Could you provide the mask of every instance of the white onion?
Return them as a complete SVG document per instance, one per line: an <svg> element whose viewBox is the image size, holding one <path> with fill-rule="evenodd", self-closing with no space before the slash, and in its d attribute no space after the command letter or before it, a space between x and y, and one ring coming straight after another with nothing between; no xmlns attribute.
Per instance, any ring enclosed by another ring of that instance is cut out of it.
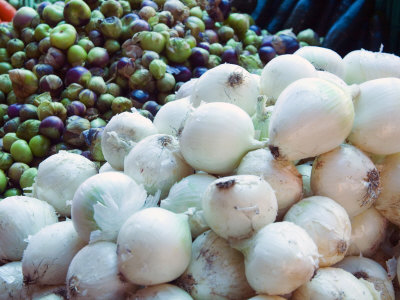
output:
<svg viewBox="0 0 400 300"><path fill-rule="evenodd" d="M107 162L105 162L99 169L99 173L110 172L121 172L123 171L119 171L115 169Z"/></svg>
<svg viewBox="0 0 400 300"><path fill-rule="evenodd" d="M393 155L387 156L384 160L380 174L381 184L382 189L380 194L375 204L376 209L384 216L390 221L400 227L400 205L399 200L400 190L400 186L399 182L400 178L400 153L398 153Z"/></svg>
<svg viewBox="0 0 400 300"><path fill-rule="evenodd" d="M302 177L303 191L303 197L309 197L313 196L313 192L312 192L310 184L312 168L312 164L304 163L306 164L297 165L296 168Z"/></svg>
<svg viewBox="0 0 400 300"><path fill-rule="evenodd" d="M351 218L361 213L371 207L377 198L380 191L379 172L367 155L352 145L343 144L331 151L318 156L314 161L311 177L311 187L314 194L328 197L336 201L344 207Z"/></svg>
<svg viewBox="0 0 400 300"><path fill-rule="evenodd" d="M160 191L161 193L161 199L165 198L168 194L170 187L181 179L194 173L192 167L186 163L181 154L178 140L174 136L163 134L156 134L147 137L140 141L129 153L125 158L124 167L124 173L132 178L139 184L143 184L147 192L153 195Z"/></svg>
<svg viewBox="0 0 400 300"><path fill-rule="evenodd" d="M294 292L291 299L294 300L312 300L316 299L331 300L343 299L360 300L375 300L366 285L349 272L339 268L327 267L318 269L315 275L310 282L306 283Z"/></svg>
<svg viewBox="0 0 400 300"><path fill-rule="evenodd" d="M55 285L65 283L68 267L73 258L78 251L85 246L85 242L81 240L75 230L71 221L63 221L44 227L37 233L29 238L29 242L22 259L22 266L25 284Z"/></svg>
<svg viewBox="0 0 400 300"><path fill-rule="evenodd" d="M154 118L153 124L154 124L160 134L167 134L175 136L179 136L184 126L185 122L190 115L194 109L190 101L189 96L184 98L180 99L169 102L163 105Z"/></svg>
<svg viewBox="0 0 400 300"><path fill-rule="evenodd" d="M360 50L355 50L348 53L343 59L345 75L344 73L344 79L348 84L361 83L370 80L387 77L400 77L400 58L397 56L392 54L380 52L373 52L362 49Z"/></svg>
<svg viewBox="0 0 400 300"><path fill-rule="evenodd" d="M208 230L196 238L192 245L192 258L190 263L184 274L176 280L177 285L188 291L193 298L197 300L218 299L243 299L253 296L254 292L247 282L245 274L244 259L242 253L230 247L229 243L224 239L216 235L212 230Z"/></svg>
<svg viewBox="0 0 400 300"><path fill-rule="evenodd" d="M301 56L288 54L277 56L265 65L261 74L260 85L261 94L263 94L270 98L274 99L276 101L284 89L292 83L299 79L303 78L316 77L317 75L316 70L311 63Z"/></svg>
<svg viewBox="0 0 400 300"><path fill-rule="evenodd" d="M317 77L328 81L335 84L346 92L350 94L352 99L356 98L359 94L360 93L360 89L359 85L355 84L351 85L352 86L347 85L345 81L336 75L326 71L317 71Z"/></svg>
<svg viewBox="0 0 400 300"><path fill-rule="evenodd" d="M202 206L202 197L207 188L217 177L202 173L195 173L197 174L190 175L184 178L172 186L167 197L160 202L160 207L176 213L185 213L188 217L192 238L196 237L203 232L209 229L209 227L204 218Z"/></svg>
<svg viewBox="0 0 400 300"><path fill-rule="evenodd" d="M180 145L182 153L186 161L196 169L212 174L230 174L238 164L241 158L249 151L263 147L265 143L254 139L254 127L251 119L243 110L236 106L228 103L217 102L204 104L195 110L186 122L180 138Z"/></svg>
<svg viewBox="0 0 400 300"><path fill-rule="evenodd" d="M388 155L400 152L400 119L398 116L400 115L400 78L383 78L374 80L368 81L360 85L360 94L354 101L355 118L351 133L348 138L352 144L365 151L377 154Z"/></svg>
<svg viewBox="0 0 400 300"><path fill-rule="evenodd" d="M245 256L245 265L246 277L251 287L258 293L272 295L281 295L290 293L310 280L318 266L318 260L319 256L317 247L314 242L304 229L293 223L284 221L273 223L266 226L255 234L252 238L241 243L237 247Z"/></svg>
<svg viewBox="0 0 400 300"><path fill-rule="evenodd" d="M86 246L77 253L70 264L67 275L67 285L68 299L74 300L83 299L110 300L108 299L119 300L125 300L128 294L136 291L136 286L121 280L118 269L117 250L116 244L110 242L100 241Z"/></svg>
<svg viewBox="0 0 400 300"><path fill-rule="evenodd" d="M344 64L341 56L334 51L330 49L316 46L303 46L293 53L302 57L306 59L314 66L316 70L329 72L343 79L344 73Z"/></svg>
<svg viewBox="0 0 400 300"><path fill-rule="evenodd" d="M14 261L22 259L23 253L28 243L27 242L28 237L36 233L45 226L56 223L58 220L57 216L53 207L46 202L31 197L21 196L12 196L0 201L0 262Z"/></svg>
<svg viewBox="0 0 400 300"><path fill-rule="evenodd" d="M372 283L377 291L381 293L381 300L395 300L395 294L392 282L388 277L388 274L384 268L378 263L371 259L359 256L349 256L344 259L335 265L334 267L341 268L351 273L358 278L362 278Z"/></svg>
<svg viewBox="0 0 400 300"><path fill-rule="evenodd" d="M153 286L146 287L137 291L134 295L130 296L127 300L165 300L169 299L178 300L192 300L193 298L186 292L180 288L174 285L170 284L161 284Z"/></svg>
<svg viewBox="0 0 400 300"><path fill-rule="evenodd" d="M111 118L111 119L105 127L102 135L101 144L102 152L107 162L116 170L123 170L124 164L124 158L135 145L139 141L148 136L157 133L157 129L149 119L136 112L124 112Z"/></svg>
<svg viewBox="0 0 400 300"><path fill-rule="evenodd" d="M258 83L248 71L242 67L234 64L225 63L213 68L209 70L200 77L196 83L192 92L191 100L194 107L198 107L203 102L209 103L212 102L224 102L236 105L245 111L248 115L252 115L255 113L257 100L259 93Z"/></svg>
<svg viewBox="0 0 400 300"><path fill-rule="evenodd" d="M185 270L189 264L191 253L191 237L189 225L187 221L187 216L174 213L164 209L156 207L152 207L140 211L132 215L123 225L119 233L117 242L118 246L118 251L119 270L127 280L133 283L143 285L152 285L166 283L179 277Z"/></svg>
<svg viewBox="0 0 400 300"><path fill-rule="evenodd" d="M52 155L39 164L37 175L34 183L32 187L33 191L32 193L33 197L46 201L54 207L58 213L64 216L70 216L71 211L70 202L72 199L76 190L83 181L97 173L97 168L94 162L93 162L81 155L72 153L65 151L60 151L59 153Z"/></svg>
<svg viewBox="0 0 400 300"><path fill-rule="evenodd" d="M336 85L322 79L316 78L305 78L297 81L289 85L281 94L276 102L269 126L270 147L275 158L285 158L289 160L296 160L315 156L333 149L343 142L350 132L352 127L354 116L354 109L352 100L350 95Z"/></svg>
<svg viewBox="0 0 400 300"><path fill-rule="evenodd" d="M60 285L48 285L42 286L38 285L38 286L33 285L31 290L29 291L29 295L31 300L64 300L67 294L67 287L64 281L64 284Z"/></svg>
<svg viewBox="0 0 400 300"><path fill-rule="evenodd" d="M192 79L184 83L175 94L175 98L176 100L188 97L190 97L193 92L196 82L197 84L198 78L192 78Z"/></svg>
<svg viewBox="0 0 400 300"><path fill-rule="evenodd" d="M352 230L352 234L350 244L350 246L346 255L362 255L367 257L371 257L380 247L384 239L387 226L387 220L380 214L376 208L372 207L362 213L352 218L351 222Z"/></svg>
<svg viewBox="0 0 400 300"><path fill-rule="evenodd" d="M246 174L261 176L266 181L270 184L275 193L278 205L278 219L282 217L291 206L302 198L302 178L292 162L283 160L275 160L269 149L264 148L248 152L241 161L237 169L236 173L241 175Z"/></svg>
<svg viewBox="0 0 400 300"><path fill-rule="evenodd" d="M139 185L130 177L120 172L105 172L93 176L83 182L77 190L73 198L71 211L73 224L81 239L87 242L100 240L115 241L122 224L134 213L143 207L146 200L147 194L143 186Z"/></svg>
<svg viewBox="0 0 400 300"><path fill-rule="evenodd" d="M328 197L318 196L306 198L293 205L285 215L284 220L292 222L302 227L310 236L318 247L318 251L321 256L319 260L319 266L322 267L330 266L343 259L350 244L351 232L351 223L348 215L344 208L336 202Z"/></svg>
<svg viewBox="0 0 400 300"><path fill-rule="evenodd" d="M269 183L259 176L251 175L237 175L220 178L211 183L203 195L202 204L205 219L207 223L214 232L223 238L228 239L242 239L251 237L256 232L266 225L275 221L278 207L275 194Z"/></svg>
<svg viewBox="0 0 400 300"><path fill-rule="evenodd" d="M1 266L0 269L0 299L4 300L9 299L26 299L27 295L27 291L25 287L23 282L22 265L20 261L16 262L11 262Z"/></svg>

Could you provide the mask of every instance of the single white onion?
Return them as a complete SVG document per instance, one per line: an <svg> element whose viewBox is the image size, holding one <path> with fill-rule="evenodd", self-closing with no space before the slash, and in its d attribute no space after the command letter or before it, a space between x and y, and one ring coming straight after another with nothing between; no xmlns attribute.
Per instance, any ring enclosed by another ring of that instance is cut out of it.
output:
<svg viewBox="0 0 400 300"><path fill-rule="evenodd" d="M67 221L59 222L45 227L29 238L29 242L22 259L22 266L25 284L54 285L65 283L67 273L69 265L75 255L80 249L84 247L86 243L80 239L71 221Z"/></svg>
<svg viewBox="0 0 400 300"><path fill-rule="evenodd" d="M311 187L314 194L328 197L336 201L344 207L351 218L363 212L373 205L379 194L380 188L379 172L367 155L352 145L343 144L333 150L320 155L314 160L311 178Z"/></svg>
<svg viewBox="0 0 400 300"><path fill-rule="evenodd" d="M110 242L100 241L86 246L79 251L73 259L69 267L66 281L67 285L68 299L74 300L85 299L107 300L111 299L116 300L125 300L128 294L134 292L137 287L122 280L118 270L117 248L116 244Z"/></svg>
<svg viewBox="0 0 400 300"><path fill-rule="evenodd" d="M108 162L105 162L99 169L99 173L110 172L123 172L118 170L117 170L112 167Z"/></svg>
<svg viewBox="0 0 400 300"><path fill-rule="evenodd" d="M303 228L293 223L284 221L272 223L266 226L255 234L252 238L244 241L236 246L245 256L245 265L246 277L251 287L258 293L272 295L281 295L290 293L310 280L318 266L319 255L317 247L312 239Z"/></svg>
<svg viewBox="0 0 400 300"><path fill-rule="evenodd" d="M362 213L356 216L351 219L352 234L350 244L350 246L346 255L362 255L367 257L371 257L380 247L385 237L385 233L387 228L387 220L380 214L376 208L372 207Z"/></svg>
<svg viewBox="0 0 400 300"><path fill-rule="evenodd" d="M400 153L399 153L385 157L380 174L381 188L382 188L381 192L376 201L375 206L381 214L385 217L390 221L400 227L400 205L399 200L400 190L400 186L399 182L400 178Z"/></svg>
<svg viewBox="0 0 400 300"><path fill-rule="evenodd" d="M157 207L153 207L144 209L134 214L125 222L120 230L117 241L118 247L118 256L119 270L127 280L133 283L141 285L152 285L166 283L179 277L185 270L189 264L191 255L191 245L192 241L189 226L186 215L176 214L167 210Z"/></svg>
<svg viewBox="0 0 400 300"><path fill-rule="evenodd" d="M330 266L343 259L350 244L351 232L351 223L348 215L345 209L335 201L327 197L319 196L314 196L302 199L301 201L293 205L285 215L284 220L292 222L302 227L310 236L318 247L318 251L320 255L319 264L320 267Z"/></svg>
<svg viewBox="0 0 400 300"><path fill-rule="evenodd" d="M261 74L260 85L261 94L263 94L270 98L274 99L276 101L284 89L292 83L302 78L309 78L317 76L316 70L310 62L301 56L287 54L277 56L271 60L268 64L265 65Z"/></svg>
<svg viewBox="0 0 400 300"><path fill-rule="evenodd" d="M309 61L315 68L316 70L321 71L326 71L336 75L342 79L344 75L344 64L342 59L340 55L334 51L330 49L316 46L303 46L293 53L302 57Z"/></svg>
<svg viewBox="0 0 400 300"><path fill-rule="evenodd" d="M40 163L35 181L32 187L33 191L32 193L33 197L43 200L54 206L57 212L63 216L70 216L71 212L70 202L74 196L75 192L81 183L88 178L98 173L95 163L81 155L65 151L61 151L56 154L50 156Z"/></svg>
<svg viewBox="0 0 400 300"><path fill-rule="evenodd" d="M181 179L194 173L193 168L185 162L181 154L179 147L179 143L176 137L164 134L156 134L147 137L140 141L129 153L125 158L124 169L124 173L132 178L139 184L143 184L147 192L153 195L160 191L161 200L166 197L171 187Z"/></svg>
<svg viewBox="0 0 400 300"><path fill-rule="evenodd" d="M175 94L175 98L176 100L184 98L189 97L192 95L196 82L197 84L198 78L192 78L192 79L184 83Z"/></svg>
<svg viewBox="0 0 400 300"><path fill-rule="evenodd" d="M269 183L259 176L253 175L236 175L217 179L209 185L202 198L202 205L206 222L214 232L223 238L228 239L242 239L251 237L256 232L266 225L275 221L278 207L275 194Z"/></svg>
<svg viewBox="0 0 400 300"><path fill-rule="evenodd" d="M202 197L207 188L216 178L216 177L203 173L198 173L187 176L173 185L170 190L167 198L161 200L160 207L171 211L175 213L185 213L188 217L192 238L195 238L203 232L209 229L209 227L204 218L202 206Z"/></svg>
<svg viewBox="0 0 400 300"><path fill-rule="evenodd" d="M36 233L45 226L56 223L58 220L56 213L53 207L46 202L31 197L23 196L12 196L0 201L0 262L14 261L21 260L25 249L28 243L27 240L29 236Z"/></svg>
<svg viewBox="0 0 400 300"><path fill-rule="evenodd" d="M154 124L160 134L167 134L175 136L179 136L184 126L185 122L190 115L194 109L190 101L189 97L185 97L180 99L169 102L163 105L154 118L153 124Z"/></svg>
<svg viewBox="0 0 400 300"><path fill-rule="evenodd" d="M351 96L338 86L326 80L317 78L306 78L298 80L287 87L281 94L276 102L269 126L270 148L274 157L290 160L296 160L315 156L333 149L343 142L351 130L354 118L354 109Z"/></svg>
<svg viewBox="0 0 400 300"><path fill-rule="evenodd" d="M212 102L224 102L236 105L245 111L248 115L252 115L255 113L257 100L259 93L258 83L248 71L242 67L234 64L225 63L211 69L210 69L199 78L196 83L192 92L191 100L194 107L198 107L203 102L209 103Z"/></svg>
<svg viewBox="0 0 400 300"><path fill-rule="evenodd" d="M27 295L27 291L24 285L23 280L22 268L22 264L19 260L18 262L11 262L0 266L0 299L6 300L9 299L26 299Z"/></svg>
<svg viewBox="0 0 400 300"><path fill-rule="evenodd" d="M230 247L229 243L224 239L216 235L212 230L208 230L196 238L192 245L192 258L190 263L184 274L176 280L177 285L188 291L193 298L197 300L218 299L246 299L254 295L254 292L247 282L245 274L244 259L242 253Z"/></svg>
<svg viewBox="0 0 400 300"><path fill-rule="evenodd" d="M136 112L124 112L111 118L111 119L105 127L102 135L101 144L102 152L107 162L116 170L123 170L125 157L136 144L137 142L150 135L157 133L157 129L149 119Z"/></svg>
<svg viewBox="0 0 400 300"><path fill-rule="evenodd" d="M378 300L373 297L368 287L351 273L340 268L327 267L318 269L314 277L308 282L303 285L294 292L291 299L294 300L311 300L315 299L332 300L342 299L367 300Z"/></svg>
<svg viewBox="0 0 400 300"><path fill-rule="evenodd" d="M301 176L292 162L284 160L275 160L269 149L264 148L248 152L241 161L236 171L236 174L245 175L243 174L256 175L261 177L270 184L275 193L278 205L278 219L281 219L288 209L302 198L302 191L303 185Z"/></svg>
<svg viewBox="0 0 400 300"><path fill-rule="evenodd" d="M343 58L344 68L344 79L348 84L359 83L375 79L389 77L400 77L400 57L393 54L378 52L374 52L362 49L360 50L355 50L350 52Z"/></svg>
<svg viewBox="0 0 400 300"><path fill-rule="evenodd" d="M312 192L310 184L312 168L312 164L307 163L303 163L305 164L297 165L296 168L302 177L303 191L303 197L309 197L313 196L313 192Z"/></svg>
<svg viewBox="0 0 400 300"><path fill-rule="evenodd" d="M400 115L400 78L384 78L380 79L372 80L360 84L360 93L358 97L354 99L354 103L355 117L353 127L348 139L352 144L365 151L376 154L388 155L400 152L400 119L398 116Z"/></svg>
<svg viewBox="0 0 400 300"><path fill-rule="evenodd" d="M139 290L133 295L127 298L127 300L165 300L169 299L178 300L191 300L193 299L187 292L180 288L174 285L170 284L161 284L159 285L151 286L143 288Z"/></svg>
<svg viewBox="0 0 400 300"><path fill-rule="evenodd" d="M265 143L254 139L255 132L251 118L240 108L232 104L219 102L203 104L196 109L186 122L180 138L180 145L183 156L188 163L196 169L212 174L217 174L221 175L231 173L239 163L241 158L249 151L263 147Z"/></svg>
<svg viewBox="0 0 400 300"><path fill-rule="evenodd" d="M381 300L395 300L395 294L392 282L388 277L388 274L384 268L378 263L371 259L360 256L348 256L341 261L337 263L334 267L341 268L351 273L358 278L362 278L372 283L377 291L381 293Z"/></svg>
<svg viewBox="0 0 400 300"><path fill-rule="evenodd" d="M131 177L119 172L105 172L93 176L83 182L77 190L72 201L72 206L71 211L73 224L81 239L87 242L100 240L115 241L122 224L134 213L141 209L145 203L147 194L143 186L137 184Z"/></svg>

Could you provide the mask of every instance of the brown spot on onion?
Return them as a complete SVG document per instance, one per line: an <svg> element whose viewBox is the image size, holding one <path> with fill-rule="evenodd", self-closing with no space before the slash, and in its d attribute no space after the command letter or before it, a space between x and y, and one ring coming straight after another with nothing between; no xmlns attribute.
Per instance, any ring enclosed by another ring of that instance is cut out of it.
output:
<svg viewBox="0 0 400 300"><path fill-rule="evenodd" d="M369 276L366 272L360 271L359 272L355 272L353 275L357 278L359 279L362 278L367 280L369 277Z"/></svg>
<svg viewBox="0 0 400 300"><path fill-rule="evenodd" d="M368 171L367 176L367 177L363 179L367 182L368 186L366 194L365 194L361 205L363 206L368 205L375 202L378 197L380 193L380 182L379 173L377 169L372 169Z"/></svg>
<svg viewBox="0 0 400 300"><path fill-rule="evenodd" d="M230 180L229 180L221 182L216 183L216 186L220 189L228 189L230 188L236 183L234 179Z"/></svg>
<svg viewBox="0 0 400 300"><path fill-rule="evenodd" d="M231 73L228 79L227 84L231 87L239 86L240 85L244 83L244 74L241 72L235 72Z"/></svg>

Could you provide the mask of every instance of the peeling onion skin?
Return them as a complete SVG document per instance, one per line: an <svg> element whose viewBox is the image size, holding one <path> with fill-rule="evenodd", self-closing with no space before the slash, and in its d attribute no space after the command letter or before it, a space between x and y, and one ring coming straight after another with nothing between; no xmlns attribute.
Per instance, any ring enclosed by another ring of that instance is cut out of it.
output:
<svg viewBox="0 0 400 300"><path fill-rule="evenodd" d="M255 234L252 238L234 246L244 254L245 258L245 267L246 277L251 287L259 294L280 295L291 293L299 287L309 281L318 267L319 255L317 247L312 239L302 227L290 222L285 221L269 224Z"/></svg>
<svg viewBox="0 0 400 300"><path fill-rule="evenodd" d="M373 256L380 247L385 238L385 235L388 223L387 219L381 215L377 209L372 207L362 213L352 218L351 222L352 230L352 236L350 242L350 246L346 254L347 255L361 255L367 257Z"/></svg>
<svg viewBox="0 0 400 300"><path fill-rule="evenodd" d="M193 298L186 292L182 289L174 285L170 284L161 284L159 285L151 286L140 289L133 295L127 298L127 300L162 300L166 299L181 300L192 300Z"/></svg>
<svg viewBox="0 0 400 300"><path fill-rule="evenodd" d="M80 239L71 221L63 221L45 227L29 239L28 245L24 252L22 260L22 267L24 278L24 283L28 285L36 284L45 285L56 285L65 283L68 267L74 256L78 251L86 245L84 241Z"/></svg>
<svg viewBox="0 0 400 300"><path fill-rule="evenodd" d="M247 174L260 176L271 185L272 188L275 192L278 204L278 219L281 219L290 207L297 202L303 197L303 184L301 176L292 162L284 160L276 160L267 148L260 149L248 152L242 159L236 171L236 174L241 175Z"/></svg>
<svg viewBox="0 0 400 300"><path fill-rule="evenodd" d="M351 131L354 118L354 108L351 95L335 84L323 79L317 78L303 78L292 83L282 91L274 106L274 111L270 120L269 127L269 147L274 157L278 159L284 159L292 161L316 156L329 151L340 145L344 141Z"/></svg>
<svg viewBox="0 0 400 300"><path fill-rule="evenodd" d="M362 278L372 283L377 291L381 293L381 300L395 300L395 294L392 282L389 278L388 274L384 268L378 263L371 259L360 256L348 256L341 261L334 265L334 267L341 268L351 273L358 278Z"/></svg>
<svg viewBox="0 0 400 300"><path fill-rule="evenodd" d="M27 291L24 287L23 280L22 268L22 264L19 260L18 262L10 262L1 266L0 269L0 299L26 299L26 295Z"/></svg>
<svg viewBox="0 0 400 300"><path fill-rule="evenodd" d="M177 279L176 284L180 287L185 290L196 300L206 300L210 299L221 300L225 299L238 300L245 299L254 295L254 292L248 283L245 276L244 257L238 250L231 248L228 242L224 239L215 234L212 230L208 230L195 239L192 246L192 257L189 265L184 274Z"/></svg>
<svg viewBox="0 0 400 300"><path fill-rule="evenodd" d="M398 226L400 226L400 160L400 152L386 157L383 162L382 169L380 174L382 191L377 200L375 204L376 209L384 216L390 221Z"/></svg>
<svg viewBox="0 0 400 300"><path fill-rule="evenodd" d="M347 144L343 144L336 148L315 158L313 165L311 177L311 187L314 194L328 197L336 201L344 207L351 218L363 212L373 205L377 198L380 192L380 185L379 172L371 160L360 150L353 146Z"/></svg>
<svg viewBox="0 0 400 300"><path fill-rule="evenodd" d="M111 299L116 300L125 300L128 294L134 292L137 288L136 286L123 280L118 271L117 258L117 247L115 243L100 241L86 246L79 251L73 259L69 267L66 280L67 286L68 299L75 300L86 299L107 300Z"/></svg>
<svg viewBox="0 0 400 300"><path fill-rule="evenodd" d="M300 164L302 165L297 165L296 168L302 177L303 187L303 196L304 198L313 196L313 192L312 192L310 184L312 168L312 165L308 164Z"/></svg>
<svg viewBox="0 0 400 300"><path fill-rule="evenodd" d="M328 267L319 269L311 280L303 285L294 292L291 299L294 300L312 300L316 299L331 300L343 299L356 300L374 300L369 289L352 274L340 268Z"/></svg>
<svg viewBox="0 0 400 300"><path fill-rule="evenodd" d="M302 227L309 234L316 244L319 252L321 256L319 260L319 267L326 267L338 262L343 259L350 243L351 231L351 223L347 213L342 206L330 198L321 196L312 196L314 197L305 198L293 205L285 215L284 220L292 222Z"/></svg>

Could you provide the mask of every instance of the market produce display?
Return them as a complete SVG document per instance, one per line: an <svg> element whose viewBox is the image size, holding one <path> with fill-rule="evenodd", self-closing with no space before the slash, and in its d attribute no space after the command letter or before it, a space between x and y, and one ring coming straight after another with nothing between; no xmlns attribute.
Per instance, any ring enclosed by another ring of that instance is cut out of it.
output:
<svg viewBox="0 0 400 300"><path fill-rule="evenodd" d="M1 114L0 193L0 299L253 299L281 300L398 299L400 278L399 188L400 184L400 57L393 54L356 49L345 55L324 47L311 29L294 34L290 28L271 34L255 25L250 15L238 11L229 1L162 0L100 1L69 0L64 2L42 2L35 8L24 6L17 10L11 22L0 25L0 110ZM301 14L313 1L288 1L283 4L297 8L291 22L303 26ZM271 24L282 24L287 11L280 7Z"/></svg>

